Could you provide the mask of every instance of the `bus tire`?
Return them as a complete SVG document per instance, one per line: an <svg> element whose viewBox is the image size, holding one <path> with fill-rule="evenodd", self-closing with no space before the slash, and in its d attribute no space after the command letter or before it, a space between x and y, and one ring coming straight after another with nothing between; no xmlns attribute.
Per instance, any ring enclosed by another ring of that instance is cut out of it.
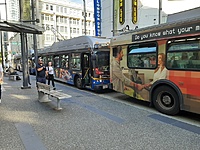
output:
<svg viewBox="0 0 200 150"><path fill-rule="evenodd" d="M160 86L154 90L153 99L153 103L156 109L161 112L168 115L175 115L179 113L180 109L180 105L179 98L177 94L174 89L168 86L163 85L165 86Z"/></svg>
<svg viewBox="0 0 200 150"><path fill-rule="evenodd" d="M76 78L75 83L77 88L81 89L82 87L82 83L81 78L77 77Z"/></svg>

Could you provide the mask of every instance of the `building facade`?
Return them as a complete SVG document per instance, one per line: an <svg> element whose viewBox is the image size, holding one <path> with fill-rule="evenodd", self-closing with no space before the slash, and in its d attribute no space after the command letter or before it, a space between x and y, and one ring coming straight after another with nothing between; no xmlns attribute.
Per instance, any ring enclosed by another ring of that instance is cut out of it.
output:
<svg viewBox="0 0 200 150"><path fill-rule="evenodd" d="M65 1L67 0L39 0L37 5L38 5L36 17L41 20L39 25L43 27L45 30L44 34L40 36L38 36L38 49L43 48L51 45L55 42L66 39L68 39L83 35L89 35L94 36L95 34L94 17L94 12L93 8L87 8L86 6L86 20L85 19L84 16L83 5ZM85 21L86 21L86 32L85 34L85 24L84 26Z"/></svg>
<svg viewBox="0 0 200 150"><path fill-rule="evenodd" d="M142 28L160 23L162 23L166 22L167 16L163 11L160 11L161 15L160 16L160 21L159 18L159 9L157 8L153 8L146 6L144 6L140 0L102 0L102 9L101 13L102 17L102 36L111 37L120 33L121 32L123 32L128 29L133 30L137 28Z"/></svg>

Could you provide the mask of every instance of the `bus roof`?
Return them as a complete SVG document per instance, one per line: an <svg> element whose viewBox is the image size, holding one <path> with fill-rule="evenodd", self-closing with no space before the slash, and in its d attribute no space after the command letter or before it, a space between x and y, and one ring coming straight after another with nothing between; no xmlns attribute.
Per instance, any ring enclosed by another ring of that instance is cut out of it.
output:
<svg viewBox="0 0 200 150"><path fill-rule="evenodd" d="M95 45L99 45L103 47L104 46L109 46L110 44L110 39L108 39L104 37L85 36L80 36L78 37L77 37L70 39L62 41L57 42L52 45L50 49L51 49L50 52L60 51L75 50L79 50L87 48L94 49L95 47Z"/></svg>
<svg viewBox="0 0 200 150"><path fill-rule="evenodd" d="M127 44L139 42L152 41L172 38L177 37L191 36L200 35L200 17L195 17L197 18L188 19L171 23L166 23L158 25L156 25L144 28L133 30L128 32L122 33L119 35L112 38L111 39L111 46Z"/></svg>

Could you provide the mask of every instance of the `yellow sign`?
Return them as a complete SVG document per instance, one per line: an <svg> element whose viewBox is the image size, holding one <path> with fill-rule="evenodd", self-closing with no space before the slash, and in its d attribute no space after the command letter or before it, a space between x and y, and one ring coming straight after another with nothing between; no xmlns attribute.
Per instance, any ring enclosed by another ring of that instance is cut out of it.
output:
<svg viewBox="0 0 200 150"><path fill-rule="evenodd" d="M124 24L125 20L125 0L119 0L119 22L122 26Z"/></svg>
<svg viewBox="0 0 200 150"><path fill-rule="evenodd" d="M135 25L137 23L138 19L137 20L138 16L138 0L132 0L132 21Z"/></svg>

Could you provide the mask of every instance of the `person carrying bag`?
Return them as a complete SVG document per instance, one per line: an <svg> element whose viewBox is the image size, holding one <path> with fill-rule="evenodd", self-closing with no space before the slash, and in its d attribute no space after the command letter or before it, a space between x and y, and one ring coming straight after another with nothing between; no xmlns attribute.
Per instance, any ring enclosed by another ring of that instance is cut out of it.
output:
<svg viewBox="0 0 200 150"><path fill-rule="evenodd" d="M54 69L52 65L52 62L48 62L48 65L46 69L47 71L47 76L46 74L48 81L48 85L50 85L50 81L52 81L53 90L57 89L55 88L54 77Z"/></svg>

